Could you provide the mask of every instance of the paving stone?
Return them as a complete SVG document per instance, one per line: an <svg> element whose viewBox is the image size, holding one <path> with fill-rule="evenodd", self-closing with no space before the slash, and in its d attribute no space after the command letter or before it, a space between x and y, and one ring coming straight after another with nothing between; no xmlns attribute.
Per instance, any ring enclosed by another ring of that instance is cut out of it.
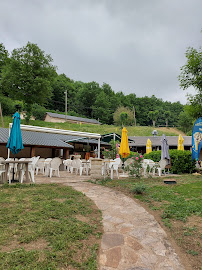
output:
<svg viewBox="0 0 202 270"><path fill-rule="evenodd" d="M111 249L105 252L106 256L106 261L105 265L110 267L117 268L121 259L121 249L120 247L116 247Z"/></svg>
<svg viewBox="0 0 202 270"><path fill-rule="evenodd" d="M123 235L114 233L113 234L107 233L108 234L104 234L102 238L101 247L103 249L108 249L116 246L120 246L124 244L124 239Z"/></svg>

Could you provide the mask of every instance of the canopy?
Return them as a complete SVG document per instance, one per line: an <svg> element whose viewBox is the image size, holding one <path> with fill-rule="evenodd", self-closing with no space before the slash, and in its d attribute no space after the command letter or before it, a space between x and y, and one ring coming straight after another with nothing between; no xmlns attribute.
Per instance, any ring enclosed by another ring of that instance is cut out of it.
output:
<svg viewBox="0 0 202 270"><path fill-rule="evenodd" d="M153 151L152 150L151 144L152 144L150 139L147 140L146 149L146 153L148 154Z"/></svg>
<svg viewBox="0 0 202 270"><path fill-rule="evenodd" d="M21 151L24 147L22 141L21 131L20 126L20 116L18 112L16 112L13 116L13 122L9 138L7 145L7 149L8 147L14 155Z"/></svg>
<svg viewBox="0 0 202 270"><path fill-rule="evenodd" d="M128 141L127 131L126 128L123 128L122 131L121 142L120 146L119 153L120 154L122 158L127 158L129 156L130 152Z"/></svg>
<svg viewBox="0 0 202 270"><path fill-rule="evenodd" d="M184 151L184 146L183 145L184 139L181 134L179 134L178 141L178 150L180 150Z"/></svg>

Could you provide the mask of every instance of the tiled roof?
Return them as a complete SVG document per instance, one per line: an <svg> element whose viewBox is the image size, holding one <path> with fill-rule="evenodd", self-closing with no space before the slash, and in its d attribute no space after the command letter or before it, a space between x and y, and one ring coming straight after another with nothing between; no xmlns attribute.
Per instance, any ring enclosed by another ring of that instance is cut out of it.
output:
<svg viewBox="0 0 202 270"><path fill-rule="evenodd" d="M152 143L152 146L161 146L161 136L130 136L127 138L134 140L135 144L135 146L146 146L147 140L148 139L150 139ZM178 136L166 136L166 137L168 141L168 145L171 146L177 146L178 144ZM192 146L192 137L190 136L183 136L184 140L183 145L186 146Z"/></svg>
<svg viewBox="0 0 202 270"><path fill-rule="evenodd" d="M21 130L23 143L25 145L52 146L53 147L58 147L73 148L73 146L69 144L69 142L80 143L98 144L98 141L95 139L90 139L77 136L58 134L41 132L25 131ZM9 136L9 132L8 128L0 128L0 143L7 143L8 141ZM100 142L101 144L108 145L108 143Z"/></svg>
<svg viewBox="0 0 202 270"><path fill-rule="evenodd" d="M85 122L95 124L101 124L100 122L95 119L91 119L79 117L67 115L67 120L70 120L80 122ZM64 114L60 114L48 112L45 113L47 114L51 117L63 119L65 119L65 115Z"/></svg>
<svg viewBox="0 0 202 270"><path fill-rule="evenodd" d="M29 145L42 146L59 147L68 148L72 148L74 147L64 141L62 139L60 136L56 136L59 134L44 133L40 132L36 132L24 131L22 129L21 133L22 135L23 145ZM0 128L0 143L6 143L8 142L9 134L9 129L7 128Z"/></svg>

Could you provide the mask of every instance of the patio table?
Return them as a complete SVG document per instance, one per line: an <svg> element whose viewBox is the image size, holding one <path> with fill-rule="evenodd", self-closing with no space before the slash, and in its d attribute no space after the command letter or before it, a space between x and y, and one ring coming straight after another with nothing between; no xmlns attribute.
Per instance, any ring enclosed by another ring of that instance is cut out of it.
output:
<svg viewBox="0 0 202 270"><path fill-rule="evenodd" d="M25 175L26 181L29 181L28 168L28 164L32 162L31 160L23 160L25 161L19 160L6 160L8 161L3 161L0 163L5 164L5 173L3 183L4 183L8 180L7 177L9 168L9 164L24 164L25 166ZM12 181L9 181L9 185L10 183Z"/></svg>

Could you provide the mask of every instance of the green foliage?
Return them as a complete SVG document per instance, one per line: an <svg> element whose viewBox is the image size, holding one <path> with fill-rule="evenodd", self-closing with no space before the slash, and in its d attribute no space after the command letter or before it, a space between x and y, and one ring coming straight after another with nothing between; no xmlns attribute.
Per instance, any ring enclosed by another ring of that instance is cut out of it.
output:
<svg viewBox="0 0 202 270"><path fill-rule="evenodd" d="M22 109L23 105L22 102L15 100L12 99L8 97L1 95L0 96L0 101L2 109L2 111L3 115L7 115L12 116L16 111L16 105L20 105Z"/></svg>
<svg viewBox="0 0 202 270"><path fill-rule="evenodd" d="M133 113L129 108L121 106L122 107L120 107L115 111L113 116L115 124L125 126L123 125L127 126L125 125L131 125L133 122Z"/></svg>
<svg viewBox="0 0 202 270"><path fill-rule="evenodd" d="M193 125L193 123L194 119L185 111L184 111L180 113L179 118L178 124L179 124L181 130L186 133L190 131L192 131Z"/></svg>
<svg viewBox="0 0 202 270"><path fill-rule="evenodd" d="M181 68L181 73L179 76L180 85L183 90L184 90L190 87L194 87L196 91L197 92L195 96L190 95L189 98L189 104L190 104L192 108L190 111L192 116L196 118L201 117L202 115L202 48L200 47L198 51L196 49L189 47L186 52L186 56L187 60L186 64Z"/></svg>
<svg viewBox="0 0 202 270"><path fill-rule="evenodd" d="M44 120L45 115L46 111L47 111L45 107L42 106L35 103L32 107L32 114L35 118L37 120Z"/></svg>
<svg viewBox="0 0 202 270"><path fill-rule="evenodd" d="M137 183L133 185L131 189L131 192L135 194L143 194L146 190L146 185L143 183Z"/></svg>
<svg viewBox="0 0 202 270"><path fill-rule="evenodd" d="M44 51L40 50L38 46L29 42L28 42L26 46L19 49L14 49L9 60L7 64L3 67L2 74L1 84L3 89L3 93L7 95L12 98L22 100L26 106L26 108L28 115L31 113L32 106L34 103L43 104L50 98L52 90L51 84L56 74L55 67L51 64L52 60L51 55L45 55Z"/></svg>
<svg viewBox="0 0 202 270"><path fill-rule="evenodd" d="M179 174L184 173L191 173L194 171L195 167L195 163L191 158L191 152L189 151L173 150L169 150L169 154L171 159L171 167L170 171L173 173ZM161 150L159 151L152 151L152 152L148 154L144 154L144 158L147 159L151 159L156 162L160 161L161 159Z"/></svg>
<svg viewBox="0 0 202 270"><path fill-rule="evenodd" d="M110 159L116 159L118 152L118 146L119 142L117 141L112 140L108 143L110 144L110 149L107 149L103 148L102 153L102 155L105 157L103 158Z"/></svg>
<svg viewBox="0 0 202 270"><path fill-rule="evenodd" d="M155 128L155 124L157 120L159 115L159 111L157 110L153 111L149 111L148 117L153 121L153 125Z"/></svg>

